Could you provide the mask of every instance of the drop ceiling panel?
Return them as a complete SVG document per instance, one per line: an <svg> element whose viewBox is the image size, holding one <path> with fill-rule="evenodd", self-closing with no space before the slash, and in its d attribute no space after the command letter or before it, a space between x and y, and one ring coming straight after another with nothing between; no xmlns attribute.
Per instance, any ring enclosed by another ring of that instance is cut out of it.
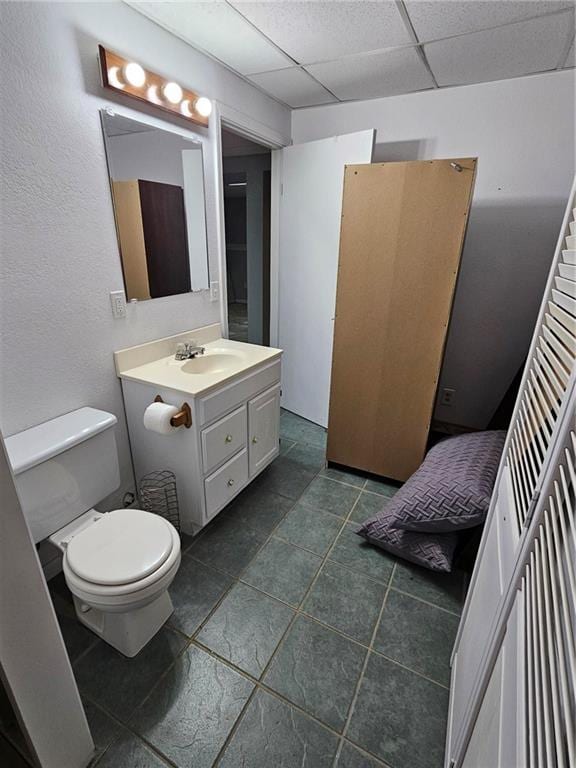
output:
<svg viewBox="0 0 576 768"><path fill-rule="evenodd" d="M317 2L293 2L289 0L282 0L275 2L246 2L242 0L232 0L233 5L275 43L299 63L308 63L337 58L343 55L411 43L412 40L395 3L391 0L382 0L378 2L359 1Z"/></svg>
<svg viewBox="0 0 576 768"><path fill-rule="evenodd" d="M573 7L574 3L568 0L475 0L471 2L467 0L404 0L411 21L420 42L434 40L464 33L472 32L526 19L560 9Z"/></svg>
<svg viewBox="0 0 576 768"><path fill-rule="evenodd" d="M439 85L457 85L505 79L556 68L574 21L573 12L567 12L458 37L425 45L424 49L429 63Z"/></svg>
<svg viewBox="0 0 576 768"><path fill-rule="evenodd" d="M405 48L382 53L351 57L343 61L337 61L313 65L305 68L331 90L339 99L346 100L375 98L400 94L433 87L434 83L423 62L414 48Z"/></svg>
<svg viewBox="0 0 576 768"><path fill-rule="evenodd" d="M295 108L300 107L330 103L336 101L331 94L304 71L299 68L292 68L252 75L250 80L278 99Z"/></svg>
<svg viewBox="0 0 576 768"><path fill-rule="evenodd" d="M134 8L193 46L203 50L244 75L256 72L291 66L292 62L252 26L224 0L214 0L210 2L136 2L132 0L125 0Z"/></svg>

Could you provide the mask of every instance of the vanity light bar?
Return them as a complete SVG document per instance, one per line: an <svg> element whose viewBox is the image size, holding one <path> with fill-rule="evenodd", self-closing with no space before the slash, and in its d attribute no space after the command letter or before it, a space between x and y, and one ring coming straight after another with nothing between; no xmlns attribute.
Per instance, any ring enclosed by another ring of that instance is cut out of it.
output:
<svg viewBox="0 0 576 768"><path fill-rule="evenodd" d="M99 57L103 87L139 100L202 126L207 126L212 109L212 104L210 100L182 87L177 83L144 68L138 63L125 58L99 45Z"/></svg>

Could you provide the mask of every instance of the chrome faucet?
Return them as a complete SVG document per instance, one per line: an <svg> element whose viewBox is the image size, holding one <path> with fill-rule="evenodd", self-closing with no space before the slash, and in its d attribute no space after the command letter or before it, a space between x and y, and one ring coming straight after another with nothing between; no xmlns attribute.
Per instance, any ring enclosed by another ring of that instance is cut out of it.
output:
<svg viewBox="0 0 576 768"><path fill-rule="evenodd" d="M197 345L195 341L192 340L187 342L179 343L177 345L175 356L175 360L183 360L192 359L199 355L203 355L205 351L205 347Z"/></svg>

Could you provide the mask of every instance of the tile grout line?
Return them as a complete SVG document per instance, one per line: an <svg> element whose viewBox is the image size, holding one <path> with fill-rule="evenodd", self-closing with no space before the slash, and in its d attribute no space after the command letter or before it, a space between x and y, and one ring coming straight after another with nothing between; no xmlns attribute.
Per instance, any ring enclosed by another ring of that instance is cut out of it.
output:
<svg viewBox="0 0 576 768"><path fill-rule="evenodd" d="M182 648L175 656L172 661L166 669L159 677L146 694L133 709L126 722L118 720L121 724L145 743L148 744L147 740L134 730L131 725L138 710L141 709L164 680L173 668L178 660L185 655L189 648L193 645L195 636L210 619L217 609L229 594L236 584L240 582L240 576L246 569L250 563L246 567L239 572L238 576L226 575L234 580L232 582L211 610L203 622L195 631L192 636L189 637L177 629L172 627L167 623L163 628L185 640ZM305 487L300 495L286 513L292 510L309 486L325 467L325 463L311 478L309 483ZM271 538L275 530L286 515L284 515L274 527L268 537L262 542L262 546L258 549L250 561L252 561ZM96 644L98 640L98 638L74 661L75 665L80 659L85 657ZM113 745L118 741L119 737L116 737L108 746L98 758L97 763L101 761L103 757ZM245 708L243 709L237 718L231 731L235 731L238 724L242 718ZM201 538L206 529L206 527L197 534L196 542ZM293 440L293 443L283 455L286 455L298 442ZM274 656L283 638L282 637L277 646L268 663L269 664ZM185 551L185 553L192 549L194 542L191 542L190 546ZM164 753L158 751L156 747L153 752L158 752L165 759ZM107 714L109 713L106 708L98 707ZM213 764L214 766L220 757L220 752ZM202 562L195 558L190 555L196 562ZM91 697L85 697L93 703ZM268 664L266 667L262 674L265 674ZM248 701L252 699L253 691ZM116 716L110 713L114 720ZM171 766L175 764L170 761ZM225 741L227 746L228 740ZM290 624L286 631L288 631Z"/></svg>
<svg viewBox="0 0 576 768"><path fill-rule="evenodd" d="M231 589L239 584L257 592L261 595L281 605L323 627L331 631L365 650L370 650L377 655L398 666L430 682L443 688L448 688L444 684L413 669L362 642L307 612L301 607L297 607L247 582L239 580L237 584L232 585ZM180 635L190 644L190 641L194 641L221 659L227 662L243 673L250 676L250 674L216 651L201 641L198 636L210 619L205 619L190 637L175 627L168 627L173 631ZM371 582L383 588L385 594L390 590L398 592L390 583ZM327 561L331 564L340 565L334 561ZM217 603L218 607L225 597ZM430 607L436 608L436 606L429 603ZM317 574L323 569L321 565ZM301 602L305 602L306 595ZM412 598L412 594L406 596ZM213 610L216 612L217 606ZM358 572L350 571L357 574ZM277 645L274 654L278 647Z"/></svg>
<svg viewBox="0 0 576 768"><path fill-rule="evenodd" d="M230 732L226 741L213 764L213 767L217 766L224 754L234 734L239 727L245 712L256 691L262 686L266 690L271 690L264 686L263 680L273 662L283 645L286 638L300 615L300 608L304 603L315 584L338 538L342 532L350 515L358 502L360 496L360 492L348 514L342 521L340 528L331 546L323 557L315 575L299 602L297 607L289 606L294 610L294 614L282 635L261 674L254 689L241 713L236 720ZM320 476L322 471L326 466L325 464L312 478L300 495L291 509L297 504L315 479ZM279 521L270 534L266 543L272 539L275 531L282 521ZM301 709L307 716L311 716L305 709ZM293 702L286 700L290 705L295 706ZM241 578L239 574L238 581L242 583ZM325 724L318 720L325 728ZM200 644L197 638L196 642Z"/></svg>
<svg viewBox="0 0 576 768"><path fill-rule="evenodd" d="M286 627L262 671L253 689L244 706L235 721L223 745L212 764L212 768L218 766L234 736L238 730L249 705L255 697L258 690L260 690L260 680L263 680L271 664L296 620L298 613L294 610L294 614ZM318 476L324 467L322 467L313 476L291 508L286 514L288 514L296 505L302 496ZM272 540L274 533L285 517L285 515L271 531L269 536L263 546L255 555L250 562L252 562L260 551L268 542ZM240 573L237 579L237 583L245 583L241 581L241 576L247 569L249 564ZM200 630L197 630L194 637L196 643L200 644L196 636ZM307 595L307 591L298 605L299 607ZM295 446L291 446L287 453L294 447ZM319 572L323 564L318 567ZM294 445L299 444L295 440Z"/></svg>
<svg viewBox="0 0 576 768"><path fill-rule="evenodd" d="M336 561L330 560L330 556L364 492L389 500L389 496L365 490L367 478L361 487L343 482L322 474L326 468L326 462L313 475L298 497L290 500L292 504L281 517L244 568L234 575L202 561L191 554L193 543L183 552L191 559L218 573L225 574L232 581L204 619L190 636L168 624L164 627L184 640L184 645L167 668L133 710L126 724L110 713L111 718L138 738L170 765L175 765L170 759L131 726L137 712L148 700L164 680L177 662L193 646L202 650L252 683L254 687L212 765L216 766L222 758L229 744L240 725L247 709L259 689L277 698L336 735L339 741L335 757L336 761L345 742L352 744L362 752L383 764L381 759L349 739L346 734L371 651L389 661L441 687L446 687L373 649L373 645L396 570L397 562L394 562L388 583L380 582L363 573ZM267 686L262 680L283 645L288 634L299 616L303 616L366 650L366 657L349 710L347 720L341 733L327 725L314 715ZM290 608L294 614L258 679L238 667L198 640L199 634L238 583L242 584L277 602ZM382 605L372 633L370 645L365 645L303 611L304 603L317 582L327 562L331 562L350 572L358 574L376 584L386 587ZM340 520L341 524L328 550L322 555L292 543L276 534L277 529L300 502L310 485L319 477L356 489L358 495L346 516L341 517L325 510L316 510L325 512ZM321 560L318 570L296 607L242 580L242 576L261 551L274 538L313 555ZM288 455L297 445L317 447L310 443L284 438L292 443L282 455ZM449 613L450 611L413 595L397 590L410 597ZM75 663L89 653L96 643L97 639L75 660ZM87 697L96 707L108 715L108 710ZM116 737L98 758L97 763L117 740ZM195 538L197 543L207 529L203 529Z"/></svg>
<svg viewBox="0 0 576 768"><path fill-rule="evenodd" d="M229 578L235 579L292 608L292 605L243 580L242 577L235 577L231 573L211 564L205 563L187 552L186 556L201 565ZM396 586L391 586L394 591L437 609L457 618L461 618L461 614L457 612L400 588ZM329 562L351 573L364 577L372 583L382 586L388 586L389 580L380 580L363 571L354 568L346 564L328 557ZM277 534L275 528L271 534L271 538L275 538L293 547L322 559L324 555L295 543ZM325 512L338 520L345 520L322 509L309 507L310 511ZM280 525L300 501L298 500L294 506L290 508L278 524ZM342 531L342 527L335 536L334 544ZM350 522L347 518L346 524L355 524Z"/></svg>
<svg viewBox="0 0 576 768"><path fill-rule="evenodd" d="M366 652L364 661L349 708L347 717L345 722L336 756L333 762L333 768L336 768L337 760L339 756L343 745L343 741L347 736L348 731L359 695L362 684L376 637L385 608L393 580L397 565L395 562L390 577L390 581L383 598L379 613L376 621L373 630L368 648Z"/></svg>
<svg viewBox="0 0 576 768"><path fill-rule="evenodd" d="M182 648L159 678L151 687L147 693L134 708L126 723L125 727L129 727L130 731L134 733L140 738L147 743L144 738L129 726L137 712L141 709L168 675L175 665L178 660L185 655L188 650L193 644L196 635L212 617L214 613L226 598L229 594L236 584L240 582L240 576L247 568L252 561L271 538L274 531L281 521L280 520L267 538L263 540L262 545L255 553L246 567L241 570L237 576L216 569L212 566L208 566L221 573L224 573L233 580L201 624L195 631L192 636L188 636L184 633L170 626L168 622L163 627L186 640ZM235 730L237 724L240 720L246 708L243 708L236 720L232 729ZM322 467L312 478L302 492L303 494L321 471ZM207 527L206 525L199 533L196 538L196 543L201 537ZM300 497L298 497L287 512L291 511L298 501ZM197 562L201 562L205 566L207 565L190 554L189 556ZM107 748L103 754L118 740L114 739L112 743ZM193 548L193 543L187 548L186 553ZM294 442L290 447L286 453L298 443ZM213 767L219 758L220 752L213 764ZM80 656L87 655L88 650ZM102 756L98 758L98 763L102 758ZM253 691L249 698L249 701L252 697Z"/></svg>

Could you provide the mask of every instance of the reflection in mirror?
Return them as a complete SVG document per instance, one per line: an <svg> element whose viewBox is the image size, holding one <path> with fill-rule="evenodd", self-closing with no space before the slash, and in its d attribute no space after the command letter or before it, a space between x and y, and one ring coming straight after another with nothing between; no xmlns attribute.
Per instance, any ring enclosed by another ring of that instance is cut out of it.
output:
<svg viewBox="0 0 576 768"><path fill-rule="evenodd" d="M117 115L108 110L102 110L101 114L121 258L127 299L144 300L209 288L202 144L175 133Z"/></svg>

